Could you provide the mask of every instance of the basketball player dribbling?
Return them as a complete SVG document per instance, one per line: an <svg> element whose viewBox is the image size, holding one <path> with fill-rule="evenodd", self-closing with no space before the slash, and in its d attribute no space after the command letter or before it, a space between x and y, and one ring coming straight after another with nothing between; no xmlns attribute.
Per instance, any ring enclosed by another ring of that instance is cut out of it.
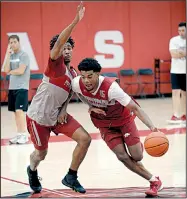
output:
<svg viewBox="0 0 187 199"><path fill-rule="evenodd" d="M157 196L158 191L162 189L162 183L160 179L152 174L144 168L143 164L140 162L143 158L143 145L141 144L137 128L134 121L135 115L153 132L159 131L153 124L146 113L140 108L130 96L125 93L115 81L107 77L100 76L101 67L99 63L94 59L90 58L86 58L81 61L78 66L78 70L80 71L80 76L73 79L72 84L72 88L75 93L79 96L85 100L81 100L91 106L89 109L91 119L95 127L99 129L102 138L106 143L111 150L115 153L119 161L120 161L129 169L150 182L150 189L146 191L146 195ZM126 147L128 148L128 153L126 148Z"/></svg>
<svg viewBox="0 0 187 199"><path fill-rule="evenodd" d="M27 127L35 148L34 152L30 156L30 164L27 169L27 172L30 186L33 191L38 193L43 189L38 178L37 168L40 162L45 159L48 151L48 143L51 130L56 134L62 133L76 141L77 145L74 150L72 160L69 171L66 176L62 179L62 183L76 191L84 194L86 191L82 186L77 179L77 171L86 154L91 141L91 137L75 119L66 112L67 105L64 103L70 101L72 95L71 84L72 79L77 75L75 70L70 65L72 57L72 51L74 46L74 42L70 35L75 27L83 17L85 9L82 3L77 7L77 13L73 22L60 33L60 35L56 35L50 42L50 54L47 68L46 68L42 82L39 86L36 94L34 97L27 113ZM63 158L63 151L60 153Z"/></svg>

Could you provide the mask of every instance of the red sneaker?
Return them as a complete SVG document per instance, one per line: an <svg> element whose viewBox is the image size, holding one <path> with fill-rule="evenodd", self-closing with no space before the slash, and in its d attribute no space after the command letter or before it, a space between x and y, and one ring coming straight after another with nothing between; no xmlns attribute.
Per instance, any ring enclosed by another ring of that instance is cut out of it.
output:
<svg viewBox="0 0 187 199"><path fill-rule="evenodd" d="M173 124L178 124L182 122L181 119L182 118L179 118L173 115L169 121L167 122Z"/></svg>
<svg viewBox="0 0 187 199"><path fill-rule="evenodd" d="M158 178L160 177L155 177L159 180L150 182L150 189L145 192L146 195L155 196L159 195L158 194L158 190L159 192L162 188L163 189L162 183L160 179Z"/></svg>
<svg viewBox="0 0 187 199"><path fill-rule="evenodd" d="M183 120L181 121L186 123L186 115L184 115L179 119Z"/></svg>

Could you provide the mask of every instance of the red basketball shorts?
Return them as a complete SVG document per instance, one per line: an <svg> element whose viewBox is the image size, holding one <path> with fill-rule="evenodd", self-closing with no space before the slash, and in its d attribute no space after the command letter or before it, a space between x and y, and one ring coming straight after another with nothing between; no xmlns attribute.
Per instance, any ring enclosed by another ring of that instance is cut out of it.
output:
<svg viewBox="0 0 187 199"><path fill-rule="evenodd" d="M124 142L127 146L131 146L136 144L141 141L140 140L139 134L135 123L134 120L129 123L123 126L119 127L101 128L99 128L101 135L102 139L103 139L111 150L116 147L116 146L120 144L124 144Z"/></svg>
<svg viewBox="0 0 187 199"><path fill-rule="evenodd" d="M36 122L27 116L26 117L27 125L28 133L29 131L31 138L32 143L33 141L34 147L38 150L44 150L48 148L48 144L51 131L52 131L56 134L63 134L71 138L72 138L73 133L79 128L82 126L72 117L72 116L68 114L67 121L68 122L64 124L60 124L60 123L55 126L50 127L41 125Z"/></svg>

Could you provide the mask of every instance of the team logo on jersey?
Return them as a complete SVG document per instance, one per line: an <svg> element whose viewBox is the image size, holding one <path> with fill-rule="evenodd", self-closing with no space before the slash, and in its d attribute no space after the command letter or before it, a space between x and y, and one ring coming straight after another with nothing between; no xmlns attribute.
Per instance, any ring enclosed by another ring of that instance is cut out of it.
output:
<svg viewBox="0 0 187 199"><path fill-rule="evenodd" d="M125 133L124 136L126 138L130 136L130 133Z"/></svg>
<svg viewBox="0 0 187 199"><path fill-rule="evenodd" d="M100 96L103 98L105 98L105 91L101 90L100 91Z"/></svg>
<svg viewBox="0 0 187 199"><path fill-rule="evenodd" d="M67 79L64 84L66 87L71 88L71 85L69 81Z"/></svg>

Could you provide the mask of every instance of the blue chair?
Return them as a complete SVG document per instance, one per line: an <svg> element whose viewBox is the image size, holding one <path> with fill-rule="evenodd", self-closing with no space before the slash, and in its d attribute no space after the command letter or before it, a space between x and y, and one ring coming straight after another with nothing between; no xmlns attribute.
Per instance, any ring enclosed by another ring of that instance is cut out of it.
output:
<svg viewBox="0 0 187 199"><path fill-rule="evenodd" d="M109 72L105 73L100 74L105 77L114 77L118 78L118 77L117 73Z"/></svg>
<svg viewBox="0 0 187 199"><path fill-rule="evenodd" d="M149 68L145 68L143 69L138 69L137 71L137 75L140 86L139 95L142 97L146 97L146 95L144 91L147 86L150 85L154 85L155 83L154 79L152 81L144 79L146 78L144 77L149 77L149 76L154 78L154 75L153 70Z"/></svg>
<svg viewBox="0 0 187 199"><path fill-rule="evenodd" d="M10 75L6 75L6 79L5 77L6 81L8 81L10 80Z"/></svg>
<svg viewBox="0 0 187 199"><path fill-rule="evenodd" d="M121 71L120 69L120 73L119 71L120 76L124 78L124 91L126 92L128 91L128 87L129 88L133 85L138 85L137 90L135 94L136 96L139 90L139 86L140 86L138 81L137 80L136 74L134 70L132 69L122 69ZM126 81L127 77L132 77L130 78L134 77L135 79L135 81L129 82Z"/></svg>
<svg viewBox="0 0 187 199"><path fill-rule="evenodd" d="M42 80L43 78L43 74L39 73L34 73L30 75L30 79L33 80Z"/></svg>
<svg viewBox="0 0 187 199"><path fill-rule="evenodd" d="M114 78L117 83L120 83L120 80L117 73L109 72L105 73L102 73L101 76Z"/></svg>

